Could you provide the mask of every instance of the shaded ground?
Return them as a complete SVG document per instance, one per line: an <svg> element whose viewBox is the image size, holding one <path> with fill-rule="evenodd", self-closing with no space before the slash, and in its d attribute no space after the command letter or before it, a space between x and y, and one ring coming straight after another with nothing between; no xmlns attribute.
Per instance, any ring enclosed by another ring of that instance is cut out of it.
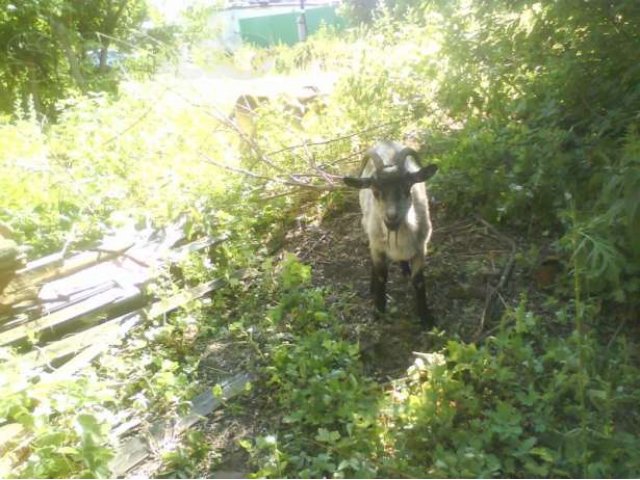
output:
<svg viewBox="0 0 640 480"><path fill-rule="evenodd" d="M428 300L436 317L437 331L428 332L421 328L415 315L414 298L410 280L402 275L398 264L391 265L387 290L388 298L388 313L382 320L374 321L372 317L372 300L369 292L370 264L367 240L360 225L361 217L355 195L344 212L331 218L301 226L288 234L287 248L295 253L305 262L313 266L313 282L319 286L330 286L344 303L344 298L352 298L344 307L344 320L353 324L353 336L361 342L364 362L369 373L381 381L401 376L412 363L415 351L431 351L435 334L460 338L467 341L479 340L495 327L505 305L517 303L512 293L530 289L530 274L516 262L517 252L522 251L521 240L512 239L479 219L447 220L445 213L436 206L432 207L434 229L425 274ZM495 291L503 276L504 280L500 289Z"/></svg>
<svg viewBox="0 0 640 480"><path fill-rule="evenodd" d="M539 288L538 253L526 239L512 237L479 218L450 220L441 205L432 204L433 233L425 274L428 300L436 317L436 328L428 331L421 327L415 314L414 298L410 280L402 275L398 265L391 264L388 286L388 313L382 318L374 321L372 299L369 292L370 262L367 241L360 224L361 217L356 195L351 195L341 209L331 211L322 218L315 214L300 215L283 237L275 232L280 248L276 258L292 251L302 261L312 267L312 280L315 286L327 287L330 293L327 297L348 327L349 337L360 344L365 373L383 385L403 376L414 361L416 352L430 352L441 348L448 338L479 342L496 330L505 307L517 305L522 291L527 293L527 308L547 316L553 313L544 304L545 295ZM251 472L248 455L237 441L257 437L274 431L276 418L269 418L269 400L258 393L259 388L255 393L243 395L241 401L230 402L197 427L204 435L211 452L197 467L202 476L214 478L244 478ZM197 349L200 354L199 374L203 385L212 385L243 372L251 371L255 354L249 342L221 332L205 339ZM147 469L141 468L130 476L138 477L159 476L162 463L157 460ZM170 466L163 475L177 476ZM229 312L229 321L233 321L235 313Z"/></svg>
<svg viewBox="0 0 640 480"><path fill-rule="evenodd" d="M388 288L388 314L377 322L372 315L372 300L369 293L370 262L367 241L360 225L360 213L355 194L341 211L323 219L300 217L296 226L287 232L282 251L294 252L304 262L312 266L313 284L331 289L330 302L339 302L339 310L345 322L349 322L352 339L360 342L365 372L383 384L403 376L415 357L414 352L428 352L442 345L444 338L460 338L466 341L479 341L496 329L505 305L517 305L519 292L527 291L530 298L539 295L531 285L531 267L518 253L527 249L525 240L511 238L480 219L450 221L436 204L432 208L434 229L426 274L427 291L431 307L436 316L437 328L430 332L421 328L415 316L414 300L410 281L402 276L399 265L391 265ZM241 409L213 417L202 428L217 451L225 452L221 459L214 459L214 468L207 474L216 478L243 477L252 470L246 466L247 455L238 444L238 439L263 435L272 420L261 416L261 406L258 399L246 399ZM208 346L201 367L212 370L206 376L215 378L221 371L227 375L242 370L249 355L246 346L214 343Z"/></svg>

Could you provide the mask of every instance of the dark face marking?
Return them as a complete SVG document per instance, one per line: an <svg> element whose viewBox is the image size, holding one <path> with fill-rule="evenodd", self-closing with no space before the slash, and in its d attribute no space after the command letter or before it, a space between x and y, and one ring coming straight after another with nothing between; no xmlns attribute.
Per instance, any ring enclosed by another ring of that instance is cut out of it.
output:
<svg viewBox="0 0 640 480"><path fill-rule="evenodd" d="M382 213L384 222L387 228L392 231L398 230L405 220L408 212L412 205L411 188L413 184L409 176L403 172L378 172L378 177L374 179L371 187L380 212Z"/></svg>
<svg viewBox="0 0 640 480"><path fill-rule="evenodd" d="M351 187L361 189L370 187L378 206L378 211L382 213L383 219L387 228L392 231L397 231L404 222L412 204L411 189L414 184L424 182L438 171L436 165L430 165L414 172L407 172L403 166L390 165L376 171L372 177L344 177L344 183Z"/></svg>

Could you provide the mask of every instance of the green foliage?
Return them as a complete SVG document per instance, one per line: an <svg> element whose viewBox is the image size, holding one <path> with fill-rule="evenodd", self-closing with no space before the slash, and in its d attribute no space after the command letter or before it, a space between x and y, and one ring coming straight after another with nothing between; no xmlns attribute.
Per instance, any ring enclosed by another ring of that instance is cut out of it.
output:
<svg viewBox="0 0 640 480"><path fill-rule="evenodd" d="M386 3L376 10L374 23L339 35L327 29L293 48L239 52L258 62L273 60L279 73L329 69L340 74L336 88L319 108L299 119L279 100L259 109L254 144L272 157L285 178L297 178L313 162L340 175L358 164L357 152L377 139L410 137L421 144L425 162L435 161L442 168L430 191L450 216L477 214L510 227L518 237L545 233L565 256L568 276L550 301L557 314L541 316L537 304L508 308L497 333L478 345L458 341L453 331L446 346L419 356L405 379L382 385L365 375L343 308L350 299L311 284L311 269L288 254L279 265L269 258L308 201L317 216L328 205L340 203L342 194L301 193L277 181L228 175L207 160L250 168L257 177L273 175L273 166L259 160L253 148L239 152L236 139L220 129L212 110L185 102L185 92L160 82L122 83L116 97L78 93L108 86L117 72L99 72L85 60L88 49L110 48L96 33L118 2L94 2L81 12L63 0L4 5L0 12L0 39L5 39L7 55L0 60L0 85L7 93L0 108L15 115L0 121L0 220L10 226L33 259L63 246L84 247L114 227L164 224L186 213L188 236L229 234L231 238L208 258L192 257L183 267L180 283L163 275L151 291L161 297L245 265L257 268L259 280L249 285L237 281L203 308L197 301L172 315L150 321L129 338L126 347L103 356L97 370L39 393L21 388L43 373L3 351L0 422L18 422L34 440L20 452L27 460L13 476L52 477L105 476L113 450L108 430L131 416L177 415L198 390L199 342L225 337L240 350L238 364L257 373L255 388L271 421L262 435L241 440L259 477L627 477L638 473L640 376L636 341L615 323L637 311L640 267L640 140L636 115L640 107L640 69L632 53L640 50L638 2L427 1ZM194 31L158 29L135 41L139 50L127 60L145 70L162 56L160 45L181 37L189 42L202 37L203 7L189 13ZM194 433L164 457L163 476L194 477L210 452L199 434ZM112 36L127 37L144 16L141 2L129 2ZM52 111L61 106L57 122L44 128L38 114ZM347 2L347 8L361 8L362 2ZM305 149L286 149L305 142Z"/></svg>
<svg viewBox="0 0 640 480"><path fill-rule="evenodd" d="M341 474L350 476L373 477L377 469L367 456L368 444L375 441L376 401L380 392L376 384L362 375L358 345L341 339L344 328L333 311L327 307L324 291L310 286L310 268L302 264L292 255L287 255L278 271L273 272L268 265L264 279L251 303L242 305L241 312L235 312L242 319L234 325L234 331L246 338L246 331L239 323L250 321L255 349L260 352L257 368L266 391L262 393L272 399L280 428L254 439L243 439L240 444L251 454L252 461L257 467L256 476L280 477L287 476L308 478Z"/></svg>
<svg viewBox="0 0 640 480"><path fill-rule="evenodd" d="M20 449L25 461L19 469L10 472L12 478L95 477L109 477L108 461L113 457L113 447L109 438L110 422L110 412L105 406L114 401L113 391L105 384L100 382L92 375L84 376L76 380L49 384L44 389L24 390L25 372L33 376L35 370L4 353L3 358L11 362L2 366L3 381L0 387L4 390L0 403L0 421L18 422L31 437L27 450ZM3 471L3 475L9 475L8 471Z"/></svg>
<svg viewBox="0 0 640 480"><path fill-rule="evenodd" d="M5 0L0 7L0 42L6 49L0 60L0 86L3 92L0 110L7 113L34 108L36 112L52 117L56 116L57 102L77 92L86 92L98 86L113 88L111 74L107 62L109 47L115 42L126 45L132 29L140 25L145 15L145 2L140 0L130 1L94 0L80 4L65 0L33 0L14 2Z"/></svg>
<svg viewBox="0 0 640 480"><path fill-rule="evenodd" d="M636 237L638 221L637 112L640 108L640 71L635 60L625 53L640 48L640 37L634 26L640 19L638 2L626 1L611 5L596 1L583 6L571 3L507 2L497 0L485 2L445 1L424 1L409 8L394 4L380 5L374 25L360 30L339 55L349 57L353 67L339 82L334 98L341 122L354 130L365 130L390 121L390 126L362 136L363 143L376 138L410 136L423 143L427 161L435 160L443 167L432 191L448 210L462 216L476 212L488 219L532 232L549 231L558 239L576 227L581 233L580 255L585 256L580 274L588 278L587 289L621 301L637 296L637 283L633 280L640 267ZM568 222L570 208L576 210L576 222ZM323 47L313 44L313 51L321 52ZM366 50L358 40L366 38Z"/></svg>
<svg viewBox="0 0 640 480"><path fill-rule="evenodd" d="M163 466L162 471L155 477L160 478L192 478L197 477L198 470L197 469L199 462L203 461L210 448L201 431L189 431L181 445L178 445L176 449L163 455Z"/></svg>
<svg viewBox="0 0 640 480"><path fill-rule="evenodd" d="M397 456L394 461L407 468L411 475L441 477L576 477L625 476L639 468L633 453L639 442L636 433L638 418L628 416L628 402L640 393L637 381L610 373L629 356L628 346L621 344L609 351L589 338L581 339L577 334L565 341L546 334L540 320L522 306L505 317L502 331L481 347L450 341L443 354L431 354L429 361L418 359L411 369L408 382L396 387L385 413L395 427L390 437ZM589 368L583 369L575 353L585 348ZM587 396L585 405L579 404L583 386ZM581 425L582 415L586 415L586 425Z"/></svg>
<svg viewBox="0 0 640 480"><path fill-rule="evenodd" d="M633 26L640 17L640 10L636 2L621 2L614 7L598 2L578 7L569 3L495 2L476 3L465 8L455 2L425 2L424 22L427 26L444 19L439 57L447 59L436 99L451 117L462 124L462 128L447 140L451 146L443 161L449 168L449 188L444 190L445 198L455 209L472 210L479 205L483 215L514 224L558 228L565 217L566 195L570 195L578 212L584 240L580 253L586 255L585 272L595 291L616 290L618 299L635 293L635 286L625 293L618 288L623 279L632 278L639 266L635 243L629 235L629 226L637 223L637 195L630 190L637 186L636 163L627 152L635 148L637 127L632 118L640 106L640 93L637 88L640 73L635 62L622 52L639 47L640 37ZM623 184L617 172L629 172Z"/></svg>
<svg viewBox="0 0 640 480"><path fill-rule="evenodd" d="M344 68L351 66L353 52L351 48L347 49L343 48L345 41L354 42L358 40L358 35L349 33L344 33L326 25L322 25L319 30L312 34L307 41L288 46L283 45L275 46L268 50L253 52L255 58L267 57L263 61L274 58L274 68L278 71L284 73L291 73L303 70L319 69L324 70L331 70L337 67Z"/></svg>
<svg viewBox="0 0 640 480"><path fill-rule="evenodd" d="M345 16L353 25L369 24L381 16L392 14L395 19L399 21L406 21L411 14L416 2L409 0L345 0L341 6L341 14Z"/></svg>
<svg viewBox="0 0 640 480"><path fill-rule="evenodd" d="M573 317L573 307L560 308L556 320L550 323L529 311L525 300L504 315L498 333L480 346L450 339L442 350L419 356L404 378L385 390L364 374L359 358L359 346L343 339L346 331L335 312L342 306L327 307L326 292L307 284L308 268L289 255L274 276L268 268L252 299L233 314L242 319L233 329L245 339L250 327L263 387L260 396L269 398L269 426L264 435L241 440L239 444L249 452L258 477L353 477L357 478L406 476L424 478L473 477L624 477L640 468L635 452L640 445L637 434L640 417L628 414L640 395L639 373L632 344L623 337L607 346L599 343L594 335L581 335L578 330L565 339L556 335Z"/></svg>
<svg viewBox="0 0 640 480"><path fill-rule="evenodd" d="M372 21L375 9L378 3L378 0L349 0L343 3L341 13L353 24L367 23Z"/></svg>
<svg viewBox="0 0 640 480"><path fill-rule="evenodd" d="M225 144L211 144L205 141L210 132L205 112L189 112L189 107L171 97L162 86L151 89L131 85L127 92L123 91L119 102L112 103L103 94L72 101L57 123L45 131L35 120L5 121L0 124L0 187L3 191L0 216L16 233L19 242L32 247L31 255L35 257L61 248L68 238L72 246L85 244L103 235L110 228L144 224L151 219L159 226L186 212L200 230L205 222L216 222L217 235L225 231L223 211L205 220L203 214L215 195L225 193L218 169L203 161L202 150L215 157ZM123 118L131 119L129 123L122 122Z"/></svg>

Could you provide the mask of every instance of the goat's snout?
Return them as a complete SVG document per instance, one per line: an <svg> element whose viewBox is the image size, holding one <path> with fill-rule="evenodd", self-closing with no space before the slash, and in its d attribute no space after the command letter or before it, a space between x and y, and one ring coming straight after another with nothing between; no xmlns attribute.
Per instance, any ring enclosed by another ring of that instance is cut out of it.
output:
<svg viewBox="0 0 640 480"><path fill-rule="evenodd" d="M384 222L388 230L393 231L397 231L400 227L402 223L402 219L398 214L394 214L392 215L388 215L385 217Z"/></svg>
<svg viewBox="0 0 640 480"><path fill-rule="evenodd" d="M403 220L402 216L399 210L395 204L392 204L387 206L384 217L384 222L388 230L394 231L398 230Z"/></svg>

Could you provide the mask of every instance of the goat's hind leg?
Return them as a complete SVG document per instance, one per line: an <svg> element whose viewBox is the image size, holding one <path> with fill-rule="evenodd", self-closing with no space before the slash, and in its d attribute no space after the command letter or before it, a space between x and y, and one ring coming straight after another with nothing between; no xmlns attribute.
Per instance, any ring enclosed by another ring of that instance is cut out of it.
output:
<svg viewBox="0 0 640 480"><path fill-rule="evenodd" d="M384 253L372 252L371 293L373 297L376 310L380 313L384 313L386 309L386 286L388 274L388 264L386 256Z"/></svg>
<svg viewBox="0 0 640 480"><path fill-rule="evenodd" d="M403 277L408 278L411 274L411 267L408 261L402 261L400 262L400 266L402 273Z"/></svg>
<svg viewBox="0 0 640 480"><path fill-rule="evenodd" d="M418 316L423 326L430 328L434 326L434 318L427 304L424 274L424 259L418 258L411 261L411 269L412 277L411 279L414 290L416 301L416 308Z"/></svg>

